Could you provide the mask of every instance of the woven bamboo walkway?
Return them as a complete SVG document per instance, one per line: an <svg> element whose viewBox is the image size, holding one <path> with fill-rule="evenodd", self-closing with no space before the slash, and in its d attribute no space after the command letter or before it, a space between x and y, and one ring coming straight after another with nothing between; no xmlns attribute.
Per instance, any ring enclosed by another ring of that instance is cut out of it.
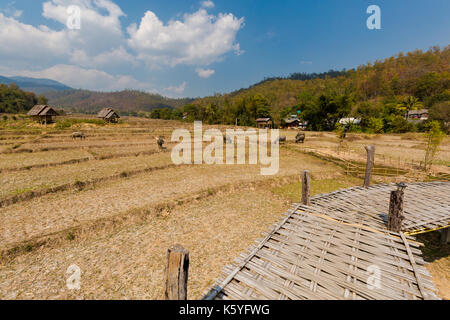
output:
<svg viewBox="0 0 450 320"><path fill-rule="evenodd" d="M317 196L311 199L311 206L296 205L286 214L282 221L274 226L270 232L236 260L234 264L224 268L222 276L211 290L205 294L204 299L246 299L250 300L307 299L438 299L431 277L421 256L420 246L410 234L415 234L447 227L450 223L450 182L408 184L405 193L404 213L406 217L401 234L386 230L390 191L397 189L394 185L378 185L367 188L357 187Z"/></svg>

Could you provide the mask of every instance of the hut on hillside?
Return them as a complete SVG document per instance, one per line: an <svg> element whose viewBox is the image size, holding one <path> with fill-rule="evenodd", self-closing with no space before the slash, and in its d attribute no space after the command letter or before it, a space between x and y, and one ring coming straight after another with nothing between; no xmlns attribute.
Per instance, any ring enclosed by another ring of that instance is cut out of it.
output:
<svg viewBox="0 0 450 320"><path fill-rule="evenodd" d="M272 128L273 123L271 119L272 118L258 118L257 120L256 118L257 127L261 129L268 129Z"/></svg>
<svg viewBox="0 0 450 320"><path fill-rule="evenodd" d="M107 122L116 123L120 117L112 108L103 108L98 114L98 118L100 118Z"/></svg>
<svg viewBox="0 0 450 320"><path fill-rule="evenodd" d="M53 122L53 118L54 116L58 116L58 113L51 107L47 105L36 105L26 114L36 120L41 124L45 124Z"/></svg>
<svg viewBox="0 0 450 320"><path fill-rule="evenodd" d="M410 120L428 120L428 110L426 109L423 109L419 110L412 110L408 111L407 118Z"/></svg>

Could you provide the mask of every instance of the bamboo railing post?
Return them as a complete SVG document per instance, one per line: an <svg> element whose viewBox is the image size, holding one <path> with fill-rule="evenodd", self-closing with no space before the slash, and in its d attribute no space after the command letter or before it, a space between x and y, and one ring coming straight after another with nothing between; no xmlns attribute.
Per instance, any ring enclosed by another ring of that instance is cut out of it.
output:
<svg viewBox="0 0 450 320"><path fill-rule="evenodd" d="M395 232L401 232L402 223L405 218L403 214L403 204L404 190L407 186L403 183L397 184L398 188L397 190L391 192L390 199L388 219L388 230Z"/></svg>
<svg viewBox="0 0 450 320"><path fill-rule="evenodd" d="M366 188L370 186L370 182L372 171L374 165L375 147L374 145L368 145L370 146L365 146L365 148L367 152L367 159L365 175L364 183L364 187L366 187Z"/></svg>
<svg viewBox="0 0 450 320"><path fill-rule="evenodd" d="M187 283L188 279L189 257L189 252L180 245L175 245L168 249L167 258L167 262L165 284L165 300L187 300Z"/></svg>
<svg viewBox="0 0 450 320"><path fill-rule="evenodd" d="M305 205L309 206L310 204L310 172L306 170L302 172L302 204Z"/></svg>

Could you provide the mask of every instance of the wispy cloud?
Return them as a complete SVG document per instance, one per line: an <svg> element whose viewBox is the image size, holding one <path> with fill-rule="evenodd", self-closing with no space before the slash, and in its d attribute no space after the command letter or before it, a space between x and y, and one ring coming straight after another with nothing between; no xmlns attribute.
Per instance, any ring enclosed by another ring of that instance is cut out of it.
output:
<svg viewBox="0 0 450 320"><path fill-rule="evenodd" d="M215 72L215 70L211 69L209 69L197 68L196 71L199 76L199 77L204 78L208 78L212 76Z"/></svg>
<svg viewBox="0 0 450 320"><path fill-rule="evenodd" d="M213 8L215 5L212 1L208 0L204 1L202 1L201 4L202 7L207 8Z"/></svg>

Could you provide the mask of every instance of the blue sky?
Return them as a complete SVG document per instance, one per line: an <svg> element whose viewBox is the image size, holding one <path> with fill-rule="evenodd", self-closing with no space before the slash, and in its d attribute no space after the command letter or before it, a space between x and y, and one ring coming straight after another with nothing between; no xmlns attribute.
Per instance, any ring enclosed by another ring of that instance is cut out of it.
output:
<svg viewBox="0 0 450 320"><path fill-rule="evenodd" d="M393 1L335 0L284 0L280 1L258 0L218 0L214 1L158 0L141 1L109 0L0 0L0 74L53 78L75 88L109 91L127 88L138 89L175 97L189 96L195 97L227 92L251 85L267 76L284 76L294 72L319 72L335 69L351 68L396 54L417 49L425 50L434 45L445 46L450 44L450 0L397 0ZM381 10L381 30L369 30L366 25L368 5L378 5ZM80 30L68 30L66 21L68 16L67 8L72 5L80 7Z"/></svg>

